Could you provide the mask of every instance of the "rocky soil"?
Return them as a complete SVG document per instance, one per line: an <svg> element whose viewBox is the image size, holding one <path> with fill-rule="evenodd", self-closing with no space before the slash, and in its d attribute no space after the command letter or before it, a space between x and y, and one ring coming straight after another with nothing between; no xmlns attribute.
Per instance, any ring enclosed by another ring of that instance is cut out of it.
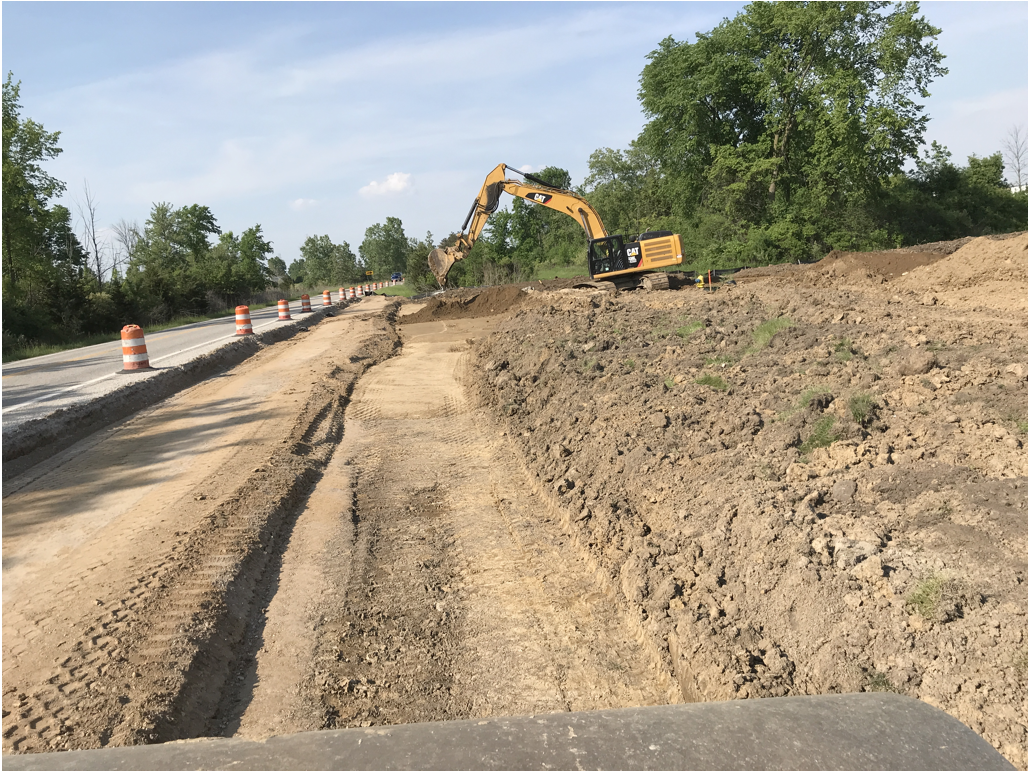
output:
<svg viewBox="0 0 1028 771"><path fill-rule="evenodd" d="M594 559L676 676L684 700L710 700L887 689L926 700L971 726L1021 769L1028 768L1028 377L1028 234L1009 238L969 240L950 252L845 255L704 293L700 290L612 295L588 291L527 292L519 310L474 349L484 373L475 390L503 419L539 489L558 506L577 544Z"/></svg>

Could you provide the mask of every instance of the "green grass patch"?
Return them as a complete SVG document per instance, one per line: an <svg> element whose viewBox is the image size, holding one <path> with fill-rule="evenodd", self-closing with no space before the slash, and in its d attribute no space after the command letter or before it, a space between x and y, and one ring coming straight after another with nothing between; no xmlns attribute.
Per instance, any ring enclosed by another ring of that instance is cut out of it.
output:
<svg viewBox="0 0 1028 771"><path fill-rule="evenodd" d="M683 325L675 330L675 334L683 339L687 338L696 332L705 327L704 321L694 321Z"/></svg>
<svg viewBox="0 0 1028 771"><path fill-rule="evenodd" d="M697 384L709 387L721 391L727 391L729 387L728 383L725 380L718 376L708 373L693 381Z"/></svg>
<svg viewBox="0 0 1028 771"><path fill-rule="evenodd" d="M836 343L834 347L834 354L835 358L841 361L850 361L856 352L853 342L847 338L844 338Z"/></svg>
<svg viewBox="0 0 1028 771"><path fill-rule="evenodd" d="M816 386L804 390L801 394L799 400L799 408L807 408L816 397L830 392L829 388L822 386Z"/></svg>
<svg viewBox="0 0 1028 771"><path fill-rule="evenodd" d="M874 397L868 393L864 392L855 395L850 398L848 403L850 414L854 421L862 427L866 427L872 423L874 419L879 406Z"/></svg>
<svg viewBox="0 0 1028 771"><path fill-rule="evenodd" d="M756 353L764 349L775 335L784 329L795 326L794 322L786 317L779 317L779 318L768 320L757 326L753 332L753 341L747 352L750 353Z"/></svg>
<svg viewBox="0 0 1028 771"><path fill-rule="evenodd" d="M374 292L375 295L390 296L398 296L410 298L417 294L416 289L412 284L402 284L401 285L389 286Z"/></svg>
<svg viewBox="0 0 1028 771"><path fill-rule="evenodd" d="M536 268L534 275L535 278L541 280L548 280L558 278L576 278L580 277L589 278L587 266L583 264L571 265L540 264Z"/></svg>
<svg viewBox="0 0 1028 771"><path fill-rule="evenodd" d="M898 692L897 688L890 680L886 674L872 669L868 672L864 687L864 692Z"/></svg>
<svg viewBox="0 0 1028 771"><path fill-rule="evenodd" d="M631 371L635 368L636 362L632 359L627 359L624 363L625 368Z"/></svg>
<svg viewBox="0 0 1028 771"><path fill-rule="evenodd" d="M802 456L807 456L814 450L818 448L828 447L840 437L833 430L836 420L834 416L826 415L821 418L815 424L812 432L799 448Z"/></svg>
<svg viewBox="0 0 1028 771"><path fill-rule="evenodd" d="M935 618L949 582L942 576L932 573L920 582L918 584L906 599L906 604L926 620L931 620Z"/></svg>
<svg viewBox="0 0 1028 771"><path fill-rule="evenodd" d="M673 377L668 377L664 379L664 384L667 390L672 390L675 385L675 381Z"/></svg>

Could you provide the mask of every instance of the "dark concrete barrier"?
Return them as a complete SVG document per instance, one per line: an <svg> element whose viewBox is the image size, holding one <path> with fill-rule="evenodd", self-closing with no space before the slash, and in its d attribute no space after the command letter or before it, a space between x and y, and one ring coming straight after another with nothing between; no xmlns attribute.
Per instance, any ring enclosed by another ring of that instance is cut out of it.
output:
<svg viewBox="0 0 1028 771"><path fill-rule="evenodd" d="M304 733L256 742L234 739L206 739L147 746L4 757L6 771L96 771L112 769L148 769L154 771L252 771L364 769L446 769L587 769L687 771L919 771L1012 771L1013 767L984 740L954 718L922 702L903 696L873 693L749 700L461 721Z"/></svg>

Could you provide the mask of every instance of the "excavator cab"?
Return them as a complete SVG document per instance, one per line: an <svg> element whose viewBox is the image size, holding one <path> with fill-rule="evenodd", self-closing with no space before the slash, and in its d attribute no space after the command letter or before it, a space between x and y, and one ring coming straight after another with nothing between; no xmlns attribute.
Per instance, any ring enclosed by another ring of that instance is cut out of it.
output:
<svg viewBox="0 0 1028 771"><path fill-rule="evenodd" d="M635 266L630 266L622 235L614 235L590 240L588 254L590 275L595 278L613 272L622 271Z"/></svg>

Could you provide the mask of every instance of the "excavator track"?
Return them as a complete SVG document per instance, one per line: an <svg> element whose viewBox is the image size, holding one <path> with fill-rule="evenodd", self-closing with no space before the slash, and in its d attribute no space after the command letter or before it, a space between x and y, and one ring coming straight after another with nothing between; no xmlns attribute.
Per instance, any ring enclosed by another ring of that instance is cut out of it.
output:
<svg viewBox="0 0 1028 771"><path fill-rule="evenodd" d="M668 290L670 287L668 275L665 273L650 273L641 277L641 283L644 289L649 291L664 290Z"/></svg>

